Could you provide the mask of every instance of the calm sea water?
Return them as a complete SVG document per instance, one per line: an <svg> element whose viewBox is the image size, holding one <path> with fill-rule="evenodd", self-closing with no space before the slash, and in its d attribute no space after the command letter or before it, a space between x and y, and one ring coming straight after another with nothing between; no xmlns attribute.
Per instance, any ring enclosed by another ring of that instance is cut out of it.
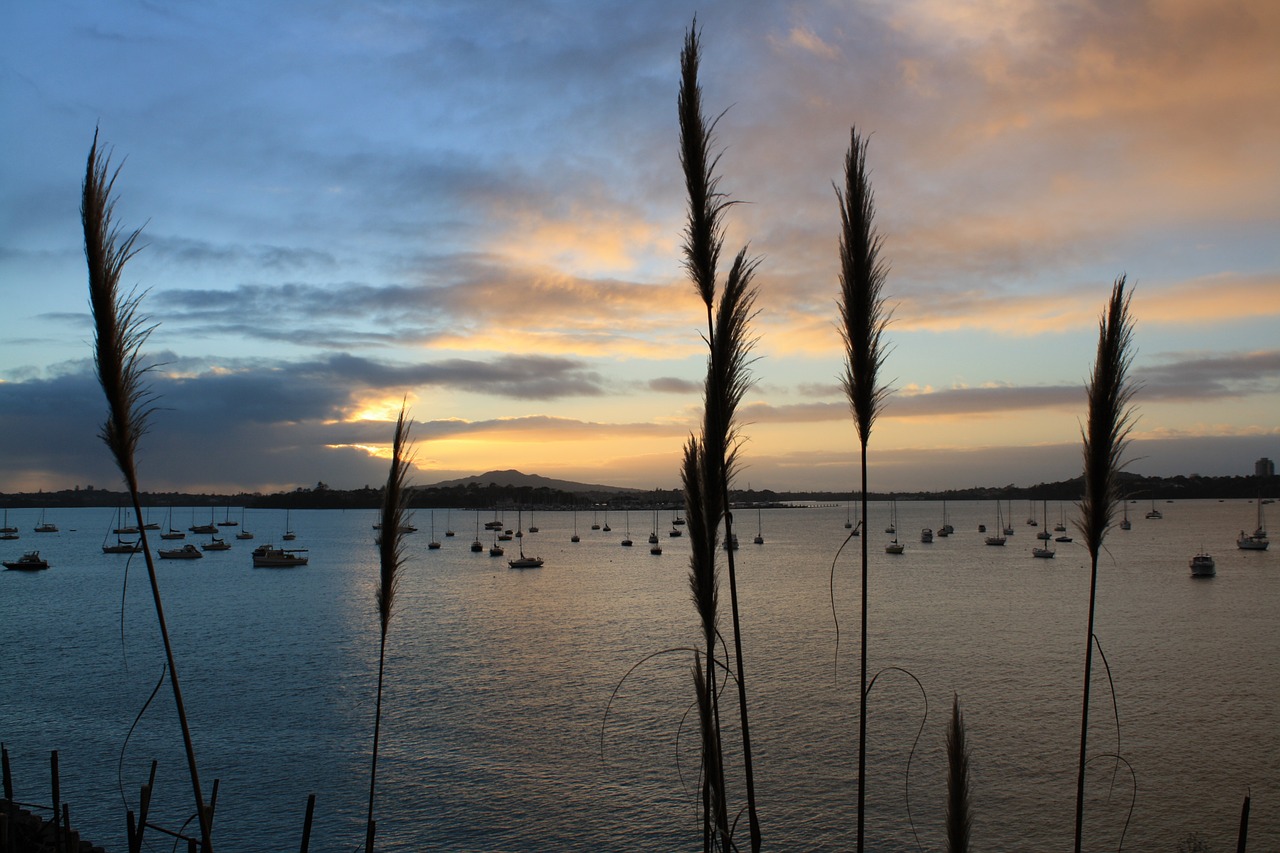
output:
<svg viewBox="0 0 1280 853"><path fill-rule="evenodd" d="M419 510L389 635L377 807L380 851L675 850L699 847L689 645L698 637L687 585L687 539L668 538L669 515L658 518L664 555L648 553L651 513L609 514L612 533L589 530L592 519L565 513L535 512L525 550L545 557L545 568L521 572L468 549L478 520L474 511L434 512L440 551L427 550L433 514ZM971 744L978 850L1066 850L1072 837L1089 564L1082 546L1061 544L1054 560L1032 560L1031 506L1014 503L1015 534L1004 549L984 547L977 523L995 524L994 505L950 504L954 536L921 545L918 529L942 524L940 503L900 503L898 528L907 552L896 558L883 553L888 506L872 506L870 660L883 673L869 700L868 840L875 851L916 850L910 816L925 850L942 847L944 729L953 694L959 695ZM1133 531L1113 531L1100 571L1096 630L1115 682L1119 732L1106 674L1095 656L1086 829L1089 849L1116 849L1135 790L1134 777L1106 756L1119 750L1137 778L1127 849L1173 852L1190 831L1232 850L1242 797L1252 791L1251 850L1280 850L1280 554L1238 552L1233 537L1255 521L1250 502L1161 503L1164 520L1145 520L1146 504L1132 505ZM311 565L293 570L253 570L246 541L196 562L158 561L158 570L205 789L221 778L215 829L222 851L296 850L308 793L318 797L311 850L354 851L363 839L377 667L376 566L371 512L311 511L291 514ZM20 801L48 802L48 751L59 749L63 792L76 826L111 851L124 850L125 800L134 808L152 759L159 760L155 820L176 827L189 814L190 788L169 688L160 691L126 744L127 733L161 675L163 661L143 561L99 552L114 510L49 510L61 534L35 534L36 511L10 511L23 539L2 544L5 558L38 547L54 567L43 573L0 572L0 638L7 662L0 698L0 737L10 750ZM829 572L844 535L845 507L738 512L740 597L765 847L777 850L848 850L853 846L856 793L858 539L847 548L835 567L833 619ZM279 540L284 513L249 510L245 522L260 542ZM1193 581L1186 562L1203 547L1217 558L1218 577ZM891 666L909 670L927 690L928 716L907 778L907 765L926 702L915 682ZM636 547L619 546L628 525ZM750 544L759 523L767 544ZM174 511L185 528L193 512Z"/></svg>

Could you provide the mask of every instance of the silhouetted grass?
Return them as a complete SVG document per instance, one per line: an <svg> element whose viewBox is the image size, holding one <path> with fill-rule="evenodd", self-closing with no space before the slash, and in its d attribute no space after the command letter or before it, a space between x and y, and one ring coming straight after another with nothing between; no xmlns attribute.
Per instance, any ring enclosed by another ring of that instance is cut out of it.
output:
<svg viewBox="0 0 1280 853"><path fill-rule="evenodd" d="M393 437L392 454L380 517L380 527L377 543L379 554L379 581L376 592L376 602L379 615L380 633L377 692L365 846L366 853L373 853L376 825L373 816L375 797L386 639L401 569L404 564L403 540L405 527L406 501L408 496L407 473L411 463L409 440L409 424L402 404Z"/></svg>
<svg viewBox="0 0 1280 853"><path fill-rule="evenodd" d="M753 342L749 329L756 293L752 282L757 262L748 258L745 247L737 254L717 300L717 268L723 244L723 214L734 203L719 191L715 169L719 156L713 154L715 120L707 121L702 111L702 94L698 80L700 41L695 17L681 53L681 82L678 105L681 140L680 158L685 177L689 205L684 244L684 266L705 306L707 319L708 369L704 390L705 410L701 437L688 441L683 469L687 514L701 516L696 532L690 519L691 577L707 650L706 673L697 679L702 725L714 726L715 732L704 732L704 770L703 795L704 847L710 849L714 842L711 830L714 809L720 844L727 850L732 844L727 823L717 701L713 665L717 632L717 534L722 518L725 525L725 543L732 541L732 519L728 498L737 452L736 412L750 383L747 367ZM726 550L748 813L752 851L759 851L761 840L757 809L733 550ZM718 799L711 794L713 785L719 785Z"/></svg>
<svg viewBox="0 0 1280 853"><path fill-rule="evenodd" d="M126 263L135 255L140 229L124 234L113 221L113 188L119 170L110 170L109 156L99 152L96 128L82 188L81 212L91 308L95 327L95 367L108 404L108 416L100 431L128 486L136 518L143 518L136 465L138 441L145 432L153 398L144 381L147 372L139 352L153 328L139 312L141 296L134 291L122 292L119 279ZM211 816L203 801L195 754L153 560L144 528L140 530L142 549L164 648L170 681L182 733L201 834L201 845L205 853L212 853Z"/></svg>
<svg viewBox="0 0 1280 853"><path fill-rule="evenodd" d="M948 763L946 819L946 832L949 853L964 853L968 852L972 820L971 792L969 770L969 752L966 740L964 721L958 703L958 696L954 696L952 717L947 731L946 744Z"/></svg>
<svg viewBox="0 0 1280 853"><path fill-rule="evenodd" d="M882 339L889 317L882 290L888 272L880 258L881 240L874 227L874 198L866 165L866 143L853 128L845 165L845 189L835 188L841 211L840 261L840 328L846 351L846 364L842 384L851 408L860 443L861 493L861 529L867 531L867 447L875 420L888 393L879 376L887 354ZM865 814L867 684L868 548L869 535L861 536L861 645L858 762L857 851L863 851Z"/></svg>
<svg viewBox="0 0 1280 853"><path fill-rule="evenodd" d="M1125 275L1115 280L1107 309L1100 320L1099 339L1093 372L1088 388L1088 419L1083 431L1084 477L1085 493L1080 505L1079 530L1090 553L1091 567L1076 802L1074 850L1079 853L1082 845L1084 792L1098 562L1104 539L1112 525L1116 504L1120 500L1119 475L1123 467L1123 455L1133 420L1131 401L1133 390L1128 378L1132 357L1133 322L1130 312L1130 297L1125 294Z"/></svg>

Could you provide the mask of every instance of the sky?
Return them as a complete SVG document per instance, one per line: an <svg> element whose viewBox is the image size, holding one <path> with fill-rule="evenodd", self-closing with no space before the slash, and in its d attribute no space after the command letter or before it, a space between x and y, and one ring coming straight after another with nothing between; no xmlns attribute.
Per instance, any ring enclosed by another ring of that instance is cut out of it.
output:
<svg viewBox="0 0 1280 853"><path fill-rule="evenodd" d="M867 449L872 490L940 489L1059 481L1080 473L1080 428L1101 313L1115 278L1125 274L1134 294L1136 414L1128 470L1151 475L1250 475L1257 457L1280 458L1280 7L1272 1L855 0L796 2L586 0L176 3L70 0L3 4L0 29L0 492L122 484L98 432L106 406L93 374L79 192L95 127L118 168L116 221L143 234L123 277L155 327L145 347L157 407L138 455L144 490L279 491L318 483L349 489L384 483L395 416L404 400L413 419L418 485L509 468L556 478L640 488L676 488L682 442L698 429L706 354L703 309L681 267L685 204L675 116L681 46L695 16L701 34L703 103L717 123L720 187L737 202L727 216L726 256L744 247L758 260L753 385L743 403L740 487L847 491L858 483L858 439L838 382L844 353L836 327L839 216L835 193L853 128L866 135L892 315L884 376L892 390Z"/></svg>

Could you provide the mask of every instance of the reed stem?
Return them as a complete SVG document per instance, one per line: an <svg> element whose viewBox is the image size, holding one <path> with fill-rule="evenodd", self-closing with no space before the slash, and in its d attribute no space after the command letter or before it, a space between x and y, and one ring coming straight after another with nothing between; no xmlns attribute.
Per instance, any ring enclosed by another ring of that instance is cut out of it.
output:
<svg viewBox="0 0 1280 853"><path fill-rule="evenodd" d="M124 266L135 253L139 229L124 236L113 222L113 186L120 170L110 171L108 155L100 155L97 146L99 132L95 129L82 190L81 212L91 305L95 327L95 362L100 383L108 402L108 417L99 434L110 449L125 480L138 519L143 518L135 457L138 441L146 429L151 397L143 382L147 368L143 366L140 351L152 329L138 313L140 296L120 292L119 279ZM203 800L195 753L170 635L167 627L158 580L145 529L141 529L140 539L159 627L190 774L204 853L213 853L211 816Z"/></svg>

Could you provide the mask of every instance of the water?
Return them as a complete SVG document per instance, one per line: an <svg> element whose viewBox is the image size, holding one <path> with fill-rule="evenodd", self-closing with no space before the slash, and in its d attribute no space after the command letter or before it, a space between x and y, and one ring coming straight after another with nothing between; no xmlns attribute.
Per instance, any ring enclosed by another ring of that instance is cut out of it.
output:
<svg viewBox="0 0 1280 853"><path fill-rule="evenodd" d="M647 552L651 513L610 514L613 532L590 531L591 513L577 516L582 543L571 544L572 514L537 511L525 551L545 557L543 569L512 572L504 561L469 552L476 513L435 511L439 551L427 551L431 512L419 510L390 628L376 809L379 851L670 850L700 847L688 648L698 635L687 585L687 538L669 539L661 517L662 556ZM299 510L289 519L312 563L293 570L253 570L247 541L198 561L156 563L206 793L221 778L214 831L224 851L297 849L308 793L318 797L311 850L354 851L363 841L378 652L372 513ZM983 546L977 523L994 526L994 505L949 504L955 535L921 545L918 529L942 524L938 503L898 504L902 557L883 554L888 506L872 505L870 668L905 667L927 689L929 715L910 769L910 813L925 849L941 848L945 724L953 693L959 694L972 750L976 848L995 851L1063 849L1071 844L1089 566L1083 547L1061 544L1055 560L1032 560L1027 504L1013 506L1016 532L1004 549ZM1120 749L1138 778L1127 849L1172 851L1190 831L1230 850L1244 794L1252 791L1251 850L1280 849L1280 567L1275 554L1236 551L1235 532L1253 527L1253 504L1190 501L1162 505L1164 520L1147 521L1143 504L1132 505L1133 531L1112 531L1099 576L1097 630L1119 697ZM119 758L130 726L159 678L163 662L143 561L126 557L99 553L115 510L48 510L61 534L32 534L37 511L10 511L23 539L4 543L4 557L38 547L54 568L39 574L0 572L0 636L7 664L0 700L0 737L10 750L20 801L48 802L48 754L59 749L63 797L82 832L113 851L125 850L122 793L133 808L153 758L159 761L154 820L176 828L190 812L190 787L169 688L160 691ZM834 598L841 631L838 658L829 587L830 564L844 536L845 507L764 511L765 546L754 546L757 516L740 511L739 585L761 817L767 849L849 850L856 820L857 547L854 539L837 566ZM875 851L915 850L904 794L907 764L925 702L914 681L890 668L870 696L867 839ZM1090 850L1116 848L1134 788L1124 767L1098 757L1089 770L1086 836ZM1090 748L1098 756L1116 752L1116 729L1106 674L1095 655ZM284 513L249 510L246 523L260 542L278 540ZM1192 580L1186 563L1203 546L1218 559L1216 579ZM186 527L191 510L175 510L175 526ZM628 523L635 548L619 547Z"/></svg>

